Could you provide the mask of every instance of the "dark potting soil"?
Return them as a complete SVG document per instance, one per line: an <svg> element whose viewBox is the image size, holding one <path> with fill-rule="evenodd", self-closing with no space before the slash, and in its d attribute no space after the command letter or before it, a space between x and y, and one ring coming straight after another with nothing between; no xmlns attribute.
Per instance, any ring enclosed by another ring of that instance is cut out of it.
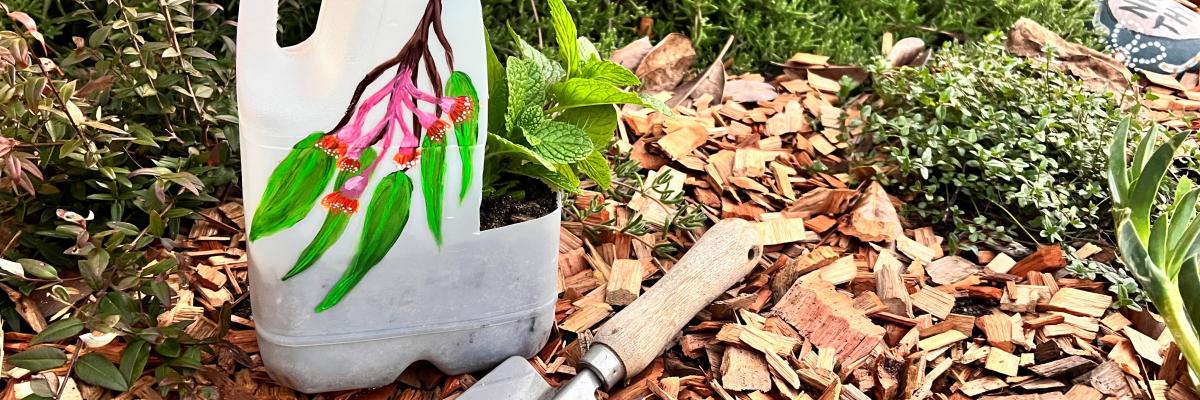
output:
<svg viewBox="0 0 1200 400"><path fill-rule="evenodd" d="M483 199L480 209L480 218L481 230L490 230L538 218L551 213L558 207L555 193L543 184L539 182L531 182L524 186L525 195L523 199L518 199L508 196L487 197Z"/></svg>

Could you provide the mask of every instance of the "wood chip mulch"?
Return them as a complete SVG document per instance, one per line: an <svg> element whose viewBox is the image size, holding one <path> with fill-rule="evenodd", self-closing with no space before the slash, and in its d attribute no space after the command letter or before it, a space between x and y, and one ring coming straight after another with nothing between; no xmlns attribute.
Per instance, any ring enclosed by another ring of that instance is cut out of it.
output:
<svg viewBox="0 0 1200 400"><path fill-rule="evenodd" d="M695 317L661 358L623 387L601 396L610 400L657 399L986 399L1195 399L1186 365L1159 316L1147 311L1114 310L1105 283L1068 276L1063 269L1071 258L1114 263L1113 250L1093 244L1049 244L1023 255L985 249L977 255L948 253L934 228L910 225L896 214L900 201L866 178L875 172L848 170L847 150L859 143L854 121L866 96L840 102L840 77L862 78L857 68L827 65L822 57L802 54L783 64L785 74L769 82L756 74L731 78L719 100L693 87L662 95L678 104L676 119L645 110L623 110L620 143L640 165L643 184L628 201L620 202L590 190L575 198L578 208L602 207L583 221L565 221L561 230L557 327L543 350L529 361L555 385L571 378L594 329L652 285L678 256L656 256L655 246L667 243L686 249L704 229L660 231L684 204L700 208L710 224L725 217L753 220L767 243L758 268ZM273 383L261 365L249 306L242 206L235 202L208 210L175 249L156 255L180 259L182 274L170 284L180 295L160 324L196 319L188 331L200 338L216 335L221 308L233 305L232 323L215 356L207 355L196 384L213 387L228 398L395 399L452 399L484 374L448 376L420 363L383 388L314 395L299 394ZM52 319L64 313L65 306L29 301L24 318ZM595 227L611 220L618 229L639 214L651 231L637 236ZM159 399L147 376L119 399ZM5 351L19 351L30 336L6 333ZM122 348L119 340L95 350L114 360ZM666 190L684 193L683 203L657 200ZM86 398L100 390L82 385Z"/></svg>

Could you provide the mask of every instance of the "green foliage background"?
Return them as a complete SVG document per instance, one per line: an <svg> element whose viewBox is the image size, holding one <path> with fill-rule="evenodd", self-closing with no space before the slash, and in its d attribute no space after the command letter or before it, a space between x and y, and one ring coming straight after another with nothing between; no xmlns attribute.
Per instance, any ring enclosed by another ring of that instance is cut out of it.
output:
<svg viewBox="0 0 1200 400"><path fill-rule="evenodd" d="M674 1L646 0L567 0L567 6L576 13L581 32L596 40L601 51L622 46L635 38L635 31L641 17L653 18L655 36L681 31L695 42L701 62L711 62L730 35L738 37L731 54L736 71L752 71L767 68L772 61L783 61L799 50L831 56L838 63L862 64L879 54L883 32L891 31L896 37L917 36L933 43L951 38L977 40L993 30L1005 28L1022 16L1031 18L1070 39L1095 44L1095 35L1087 26L1095 10L1095 1L1089 0L678 0ZM483 0L486 24L497 38L514 16L523 16L521 22L511 27L524 37L536 39L539 28L548 44L552 36L544 2L535 0ZM534 8L536 4L541 23L529 20Z"/></svg>

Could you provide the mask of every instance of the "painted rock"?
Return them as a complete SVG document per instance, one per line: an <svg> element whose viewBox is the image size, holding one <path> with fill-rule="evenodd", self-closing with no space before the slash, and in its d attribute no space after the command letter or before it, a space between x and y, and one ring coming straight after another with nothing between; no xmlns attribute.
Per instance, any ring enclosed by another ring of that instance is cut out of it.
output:
<svg viewBox="0 0 1200 400"><path fill-rule="evenodd" d="M1173 74L1196 69L1200 59L1200 14L1173 0L1101 0L1096 17L1097 26L1105 32L1105 42L1110 52L1131 70Z"/></svg>

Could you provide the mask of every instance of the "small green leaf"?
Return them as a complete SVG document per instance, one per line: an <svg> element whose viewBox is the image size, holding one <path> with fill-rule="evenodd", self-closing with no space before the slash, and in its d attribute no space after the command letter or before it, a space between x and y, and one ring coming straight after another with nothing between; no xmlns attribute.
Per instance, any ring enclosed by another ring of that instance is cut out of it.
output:
<svg viewBox="0 0 1200 400"><path fill-rule="evenodd" d="M35 372L56 368L65 364L67 358L64 352L57 348L44 346L28 350L6 357L5 361L14 366Z"/></svg>
<svg viewBox="0 0 1200 400"><path fill-rule="evenodd" d="M617 110L612 105L599 105L595 106L574 108L560 113L554 120L577 126L586 131L593 144L594 150L603 150L608 148L614 137L618 122Z"/></svg>
<svg viewBox="0 0 1200 400"><path fill-rule="evenodd" d="M80 357L76 363L74 369L77 376L85 382L94 385L121 392L129 390L129 383L119 370L112 362L96 353L89 353Z"/></svg>
<svg viewBox="0 0 1200 400"><path fill-rule="evenodd" d="M82 321L76 318L69 318L57 321L49 325L29 342L32 345L44 343L55 342L72 337L78 334L83 330L84 326Z"/></svg>
<svg viewBox="0 0 1200 400"><path fill-rule="evenodd" d="M579 78L573 78L563 82L555 84L550 87L550 94L556 105L552 111L559 111L571 108L607 104L642 104L641 98L635 93L623 91L612 84L593 79Z"/></svg>
<svg viewBox="0 0 1200 400"><path fill-rule="evenodd" d="M623 66L607 60L592 60L584 64L578 75L579 78L585 78L607 83L614 86L637 86L641 84L640 79L632 72L627 69Z"/></svg>
<svg viewBox="0 0 1200 400"><path fill-rule="evenodd" d="M553 84L561 81L566 78L566 73L561 65L549 58L539 50L526 42L514 33L513 34L514 40L517 44L520 57L531 62L534 67L538 70L538 74L543 77L546 84ZM510 57L509 62L510 69L513 60Z"/></svg>
<svg viewBox="0 0 1200 400"><path fill-rule="evenodd" d="M537 126L545 117L542 108L545 102L546 90L546 82L545 77L537 68L533 62L518 58L510 58L507 70L508 94L508 109L505 115L505 122L510 133L521 127Z"/></svg>
<svg viewBox="0 0 1200 400"><path fill-rule="evenodd" d="M586 158L578 162L575 166L581 172L599 185L602 189L607 190L610 188L612 179L611 174L611 169L607 160L600 151L595 151Z"/></svg>
<svg viewBox="0 0 1200 400"><path fill-rule="evenodd" d="M577 178L574 177L574 172L569 170L567 174L559 173L557 167L553 170L547 169L540 165L530 163L522 165L507 172L522 176L538 179L545 183L553 189L575 193L579 191L579 184Z"/></svg>
<svg viewBox="0 0 1200 400"><path fill-rule="evenodd" d="M156 352L165 357L172 358L179 357L182 353L182 348L178 340L172 339L167 339L155 346Z"/></svg>
<svg viewBox="0 0 1200 400"><path fill-rule="evenodd" d="M17 262L21 265L23 270L26 274L34 276L41 279L54 280L59 279L57 271L53 266L41 261L30 259L18 259Z"/></svg>
<svg viewBox="0 0 1200 400"><path fill-rule="evenodd" d="M1114 133L1114 140L1110 146L1108 164L1108 179L1111 193L1115 204L1119 207L1126 207L1126 196L1130 186L1126 150L1128 143L1128 131L1131 123L1129 116L1122 119Z"/></svg>
<svg viewBox="0 0 1200 400"><path fill-rule="evenodd" d="M581 58L584 63L600 60L601 58L600 54L595 45L586 37L581 36L577 38L577 45L579 49L579 53Z"/></svg>
<svg viewBox="0 0 1200 400"><path fill-rule="evenodd" d="M555 168L554 164L539 155L532 150L524 146L512 142L504 138L494 134L489 134L487 157L508 157L509 154L514 154L518 160L528 161L540 165L546 169L551 169Z"/></svg>
<svg viewBox="0 0 1200 400"><path fill-rule="evenodd" d="M552 23L555 33L555 39L558 45L560 55L566 64L567 76L572 76L578 69L581 63L581 59L576 40L577 34L576 27L572 19L570 14L562 0L549 0L548 2L551 13Z"/></svg>
<svg viewBox="0 0 1200 400"><path fill-rule="evenodd" d="M120 362L119 370L121 375L128 384L132 385L142 374L149 358L150 346L148 342L141 340L134 340L123 350Z"/></svg>
<svg viewBox="0 0 1200 400"><path fill-rule="evenodd" d="M575 125L554 121L548 121L535 130L526 131L526 138L531 144L535 153L554 164L567 164L581 160L593 151L593 144L587 133Z"/></svg>

